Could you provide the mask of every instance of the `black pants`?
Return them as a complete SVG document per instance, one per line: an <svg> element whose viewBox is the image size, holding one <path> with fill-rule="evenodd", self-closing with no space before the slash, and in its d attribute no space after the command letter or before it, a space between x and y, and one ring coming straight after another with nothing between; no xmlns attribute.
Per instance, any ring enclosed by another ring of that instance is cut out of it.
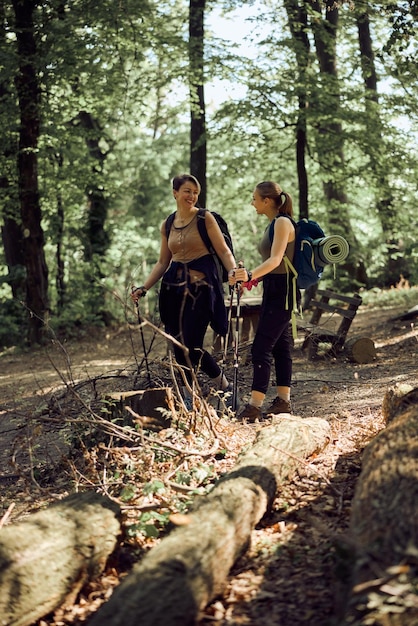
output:
<svg viewBox="0 0 418 626"><path fill-rule="evenodd" d="M174 337L189 349L189 358L195 370L199 368L210 378L214 378L220 375L221 369L214 359L203 347L204 339L210 320L210 302L209 287L206 285L192 284L184 293L173 292L170 298L170 319L166 320L165 328L167 333ZM187 366L187 361L183 349L173 344L176 361L181 365ZM190 370L186 369L186 377L191 382Z"/></svg>
<svg viewBox="0 0 418 626"><path fill-rule="evenodd" d="M291 386L292 370L292 359L291 354L292 344L289 329L292 303L286 288L286 277L277 275L264 280L263 302L258 326L252 347L253 379L252 390L266 394L269 386L272 361L274 359L276 386Z"/></svg>

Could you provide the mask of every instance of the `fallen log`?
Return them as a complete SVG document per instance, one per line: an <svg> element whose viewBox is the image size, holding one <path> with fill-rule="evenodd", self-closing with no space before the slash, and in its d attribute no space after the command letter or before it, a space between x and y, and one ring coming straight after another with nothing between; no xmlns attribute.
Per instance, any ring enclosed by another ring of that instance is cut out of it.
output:
<svg viewBox="0 0 418 626"><path fill-rule="evenodd" d="M371 624L378 626L413 626L418 624L418 597L416 593L418 586L418 468L417 442L418 422L418 388L400 398L389 390L384 404L388 424L366 448L363 454L362 469L352 502L348 543L351 553L351 562L348 566L349 582L342 616L343 624L353 626L365 626Z"/></svg>
<svg viewBox="0 0 418 626"><path fill-rule="evenodd" d="M108 498L95 493L85 493L72 495L27 518L18 524L3 527L0 532L0 626L28 626L58 607L72 603L82 586L88 581L97 577L103 570L108 557L114 551L120 531L119 506Z"/></svg>
<svg viewBox="0 0 418 626"><path fill-rule="evenodd" d="M93 617L88 626L133 626L139 623L143 626L190 626L196 624L200 613L209 602L223 591L229 571L236 560L249 546L253 529L270 507L280 484L292 477L301 459L305 459L326 446L330 436L329 424L323 419L303 419L282 414L273 418L273 424L261 429L252 448L240 456L232 472L220 479L209 494L198 501L189 515L179 517L176 528L138 564Z"/></svg>
<svg viewBox="0 0 418 626"><path fill-rule="evenodd" d="M397 316L389 319L389 321L406 321L416 319L418 316L418 304L417 304L404 313Z"/></svg>

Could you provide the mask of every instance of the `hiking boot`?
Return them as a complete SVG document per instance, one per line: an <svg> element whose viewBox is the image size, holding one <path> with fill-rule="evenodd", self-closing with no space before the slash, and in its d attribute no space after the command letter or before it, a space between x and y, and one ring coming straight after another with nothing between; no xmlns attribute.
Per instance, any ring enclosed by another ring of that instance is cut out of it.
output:
<svg viewBox="0 0 418 626"><path fill-rule="evenodd" d="M243 421L247 421L253 423L258 420L262 420L262 413L261 409L250 404L246 404L244 408L241 412L237 417L237 419Z"/></svg>
<svg viewBox="0 0 418 626"><path fill-rule="evenodd" d="M275 414L286 413L291 413L291 405L290 401L285 400L277 396L265 411L267 415L271 413Z"/></svg>

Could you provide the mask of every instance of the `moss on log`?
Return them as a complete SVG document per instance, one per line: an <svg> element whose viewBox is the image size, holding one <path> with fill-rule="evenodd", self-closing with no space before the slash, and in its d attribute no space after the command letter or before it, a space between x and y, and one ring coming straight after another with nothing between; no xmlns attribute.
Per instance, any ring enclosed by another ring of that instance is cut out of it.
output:
<svg viewBox="0 0 418 626"><path fill-rule="evenodd" d="M84 583L98 576L103 570L108 557L114 551L120 531L119 506L107 498L95 493L86 493L72 495L27 518L18 524L4 527L0 530L0 626L27 626L64 604L70 604Z"/></svg>
<svg viewBox="0 0 418 626"><path fill-rule="evenodd" d="M329 440L329 423L320 419L304 419L284 415L275 417L272 425L262 428L252 448L241 455L233 471L218 481L208 496L198 500L190 513L182 519L182 524L173 531L138 564L91 620L89 626L133 626L139 623L143 626L187 626L196 624L201 610L223 590L230 570L236 560L248 547L254 527L268 510L280 485L292 477L301 459L305 459L324 447Z"/></svg>

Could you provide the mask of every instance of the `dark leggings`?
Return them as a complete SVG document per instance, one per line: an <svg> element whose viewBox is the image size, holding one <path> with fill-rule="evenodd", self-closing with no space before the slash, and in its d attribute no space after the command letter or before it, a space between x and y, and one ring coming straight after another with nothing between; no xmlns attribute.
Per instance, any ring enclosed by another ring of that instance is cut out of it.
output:
<svg viewBox="0 0 418 626"><path fill-rule="evenodd" d="M173 293L170 300L172 314L171 319L166 322L165 327L166 331L189 349L189 357L194 369L200 368L209 378L214 378L220 375L221 369L214 359L203 347L204 338L210 321L210 304L209 287L200 285L190 285L189 291L185 294ZM173 344L175 359L181 365L187 366L187 361L183 349ZM185 372L190 383L192 377L187 367Z"/></svg>
<svg viewBox="0 0 418 626"><path fill-rule="evenodd" d="M283 294L280 294L284 286L279 287L279 281L275 280L268 286L264 285L263 303L258 326L252 347L253 379L252 390L266 394L269 386L271 370L272 358L274 362L277 386L291 386L292 371L291 340L289 329L291 310L284 310Z"/></svg>

